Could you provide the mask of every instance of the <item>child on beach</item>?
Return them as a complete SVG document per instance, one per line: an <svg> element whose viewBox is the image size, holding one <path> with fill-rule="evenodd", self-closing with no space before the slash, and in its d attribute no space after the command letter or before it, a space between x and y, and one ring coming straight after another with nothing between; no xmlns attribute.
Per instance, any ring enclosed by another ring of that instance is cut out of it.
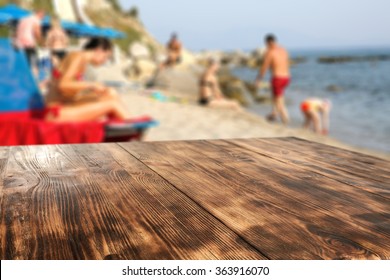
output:
<svg viewBox="0 0 390 280"><path fill-rule="evenodd" d="M37 66L38 58L38 53L37 49L42 40L41 22L45 16L45 12L43 10L39 10L29 16L26 17L21 20L20 21L17 26L15 40L15 44L18 48L23 50L25 53L29 64L34 76L38 78L38 64Z"/></svg>
<svg viewBox="0 0 390 280"><path fill-rule="evenodd" d="M311 126L313 126L315 132L319 134L328 135L329 131L329 115L331 108L331 104L329 100L324 100L315 98L311 98L302 102L301 106L301 110L305 118L304 127L306 129L310 129Z"/></svg>
<svg viewBox="0 0 390 280"><path fill-rule="evenodd" d="M220 89L218 78L216 74L219 69L219 64L216 60L210 59L209 64L205 72L201 77L199 85L200 89L200 93L199 104L203 106L206 106L222 108L227 108L237 110L241 110L241 106L237 101L233 100L229 100L225 99Z"/></svg>
<svg viewBox="0 0 390 280"><path fill-rule="evenodd" d="M112 50L112 45L109 40L102 38L93 38L85 45L84 50L70 53L68 54L59 67L54 69L53 74L53 78L49 92L46 98L46 102L49 108L54 108L57 110L51 110L56 113L48 116L49 120L61 122L71 121L92 121L107 118L113 118L119 120L125 120L129 118L129 115L119 100L116 92L112 89L95 82L91 82L83 81L84 74L88 65L98 66L104 64L110 57Z"/></svg>

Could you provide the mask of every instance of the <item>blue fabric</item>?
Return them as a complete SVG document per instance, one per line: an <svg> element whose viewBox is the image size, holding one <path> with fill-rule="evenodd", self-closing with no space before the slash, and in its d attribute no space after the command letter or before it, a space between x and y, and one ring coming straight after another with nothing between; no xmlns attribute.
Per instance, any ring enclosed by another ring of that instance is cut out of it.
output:
<svg viewBox="0 0 390 280"><path fill-rule="evenodd" d="M4 14L10 16L11 18L11 20L19 20L30 15L31 13L30 11L23 9L14 4L10 4L0 8L0 14Z"/></svg>
<svg viewBox="0 0 390 280"><path fill-rule="evenodd" d="M43 109L45 107L44 102L38 87L29 67L24 51L17 50L13 47L8 39L0 39L0 67L1 71L0 80L0 113L5 112L11 112Z"/></svg>
<svg viewBox="0 0 390 280"><path fill-rule="evenodd" d="M69 32L76 36L97 37L103 37L112 39L121 38L125 37L125 34L119 31L115 30L111 28L101 28L94 26L78 23L67 21L61 21L62 27ZM4 24L11 20L17 21L27 16L31 15L30 11L23 9L14 4L10 4L0 8L0 24ZM42 26L49 27L51 19L48 15L42 20Z"/></svg>
<svg viewBox="0 0 390 280"><path fill-rule="evenodd" d="M12 21L12 17L7 14L0 13L0 24L7 24L11 19Z"/></svg>
<svg viewBox="0 0 390 280"><path fill-rule="evenodd" d="M124 34L123 33L113 29L109 28L99 28L99 27L82 24L78 24L71 27L70 30L72 32L76 35L80 36L95 37L102 37L114 39L115 38L123 38Z"/></svg>
<svg viewBox="0 0 390 280"><path fill-rule="evenodd" d="M143 122L131 124L133 125L131 126L135 129L140 129L138 130L145 129L146 129L158 126L160 124L156 121L150 121L148 122Z"/></svg>
<svg viewBox="0 0 390 280"><path fill-rule="evenodd" d="M112 39L121 38L125 37L124 33L121 32L111 28L102 28L95 26L87 25L85 24L72 22L63 20L61 23L62 27L67 31L76 36L97 37L103 37ZM51 18L47 15L42 22L42 25L47 28L50 27L51 23Z"/></svg>

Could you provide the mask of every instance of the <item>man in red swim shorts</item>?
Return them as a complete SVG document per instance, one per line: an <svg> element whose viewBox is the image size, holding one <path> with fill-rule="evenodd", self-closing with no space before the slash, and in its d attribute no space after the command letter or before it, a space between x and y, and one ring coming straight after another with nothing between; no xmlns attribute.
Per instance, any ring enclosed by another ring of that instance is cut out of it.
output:
<svg viewBox="0 0 390 280"><path fill-rule="evenodd" d="M265 39L267 47L266 53L264 57L263 63L258 76L256 80L256 87L258 88L261 81L264 77L269 68L271 70L272 78L271 82L273 97L273 110L271 114L266 118L271 121L276 120L277 117L280 116L284 124L288 124L289 120L289 116L285 104L284 94L286 88L290 82L289 59L289 55L287 51L282 47L277 44L275 36L271 35L267 35Z"/></svg>

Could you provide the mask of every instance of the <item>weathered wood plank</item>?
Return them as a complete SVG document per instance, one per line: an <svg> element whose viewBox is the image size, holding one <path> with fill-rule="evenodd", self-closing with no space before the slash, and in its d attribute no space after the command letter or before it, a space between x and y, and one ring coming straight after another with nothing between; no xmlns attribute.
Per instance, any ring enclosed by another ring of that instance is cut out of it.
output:
<svg viewBox="0 0 390 280"><path fill-rule="evenodd" d="M1 259L262 259L266 258L229 229L169 183L115 144L104 145L48 146L15 148L10 159L4 179L4 200L1 211Z"/></svg>
<svg viewBox="0 0 390 280"><path fill-rule="evenodd" d="M285 188L280 191L286 191L288 195L298 199L300 203L306 203L310 198L310 203L322 211L327 210L329 216L335 216L351 223L366 227L390 238L390 204L386 198L361 190L332 178L319 174L312 170L300 167L302 166L282 162L278 159L269 158L254 154L250 151L241 147L240 143L247 143L248 141L229 141L214 141L210 143L219 147L217 148L224 148L226 152L232 155L239 155L243 157L252 157L254 161L260 164L265 164L272 172L279 173L290 181L288 183L295 183L299 184L299 188ZM375 213L376 219L365 215L365 213ZM238 146L231 146L232 142L238 143ZM256 176L257 172L247 174L252 176ZM257 161L259 157L262 161Z"/></svg>
<svg viewBox="0 0 390 280"><path fill-rule="evenodd" d="M390 163L383 160L364 155L357 155L352 152L346 151L346 155L344 158L344 150L338 149L336 154L332 152L333 147L309 142L304 141L294 138L285 138L281 139L249 139L245 141L237 140L230 140L228 141L244 148L289 164L297 165L301 167L329 177L339 181L359 188L365 191L385 197L390 198L390 178L386 178L387 174L390 174ZM364 168L360 166L362 161L367 163ZM355 164L358 159L359 163Z"/></svg>
<svg viewBox="0 0 390 280"><path fill-rule="evenodd" d="M46 252L47 245L52 243L59 248L64 249L67 243L64 234L58 230L62 226L61 222L58 218L58 211L55 205L55 201L47 199L49 196L53 195L47 173L41 173L42 170L36 169L40 165L46 165L57 160L55 153L45 153L46 147L41 147L27 150L27 148L13 147L8 163L7 172L2 176L4 198L1 207L1 259L28 259L32 256L36 256L36 258L42 258ZM54 258L63 259L71 259L72 255L68 253L71 249L67 250L58 250L58 255ZM47 224L46 228L41 227ZM41 160L43 164L38 164ZM62 184L60 180L58 184Z"/></svg>
<svg viewBox="0 0 390 280"><path fill-rule="evenodd" d="M225 142L230 147L218 147L217 142L184 142L145 144L120 144L126 149L197 202L270 258L277 259L335 259L339 258L354 259L389 258L390 246L388 236L375 233L376 229L364 224L354 224L351 219L344 219L349 215L353 216L361 213L349 213L337 217L331 211L342 212L343 200L349 195L345 194L338 198L338 191L330 191L333 184L345 185L316 174L307 174L302 170L252 152L247 152L243 149ZM379 204L381 213L377 214L369 210L360 212L372 216L372 220L379 217L378 226L384 231L388 230L387 224L380 225L387 216L381 216L384 212L389 213L388 204ZM318 188L324 184L328 185L328 189ZM313 203L311 195L315 198Z"/></svg>
<svg viewBox="0 0 390 280"><path fill-rule="evenodd" d="M293 137L292 138L278 139L274 139L290 143L292 148L302 146L308 152L318 156L326 162L333 164L339 168L343 168L347 171L353 168L353 172L360 172L364 173L368 176L372 175L372 180L379 180L384 179L383 182L387 182L390 177L390 162L376 157L344 149L322 144ZM370 170L375 172L375 174L371 174Z"/></svg>
<svg viewBox="0 0 390 280"><path fill-rule="evenodd" d="M4 186L4 174L6 171L10 154L10 148L8 147L0 147L0 215L4 211L2 206L3 204L4 194L3 190ZM4 235L5 237L5 229L1 228L0 229L0 248L4 242L6 242L3 237Z"/></svg>
<svg viewBox="0 0 390 280"><path fill-rule="evenodd" d="M10 152L10 148L8 147L0 147L0 178L2 178L4 172L5 172L7 165ZM0 191L2 191L3 187L3 183L1 179L0 181Z"/></svg>

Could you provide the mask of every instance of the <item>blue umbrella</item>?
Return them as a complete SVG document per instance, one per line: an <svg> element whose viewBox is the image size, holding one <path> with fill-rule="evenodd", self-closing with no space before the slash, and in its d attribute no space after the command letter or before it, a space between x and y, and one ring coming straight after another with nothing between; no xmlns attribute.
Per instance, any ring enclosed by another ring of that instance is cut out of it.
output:
<svg viewBox="0 0 390 280"><path fill-rule="evenodd" d="M123 38L124 34L116 30L109 28L100 28L95 26L80 24L77 25L72 27L70 31L71 31L77 35L81 36L94 37L94 36L99 37L112 38L110 39L119 38Z"/></svg>
<svg viewBox="0 0 390 280"><path fill-rule="evenodd" d="M101 31L98 27L87 25L81 24L75 28L74 32L75 32L82 36L89 36L91 37L98 36L96 37L103 36L103 35Z"/></svg>
<svg viewBox="0 0 390 280"><path fill-rule="evenodd" d="M78 23L67 21L61 21L62 27L76 36L97 37L103 37L112 39L121 38L125 37L125 34L121 32L111 28L101 28L94 26ZM30 11L23 9L14 4L10 4L0 8L0 24L4 24L11 20L19 20L27 16L31 15ZM47 15L42 22L42 26L49 27L51 22L51 18Z"/></svg>
<svg viewBox="0 0 390 280"><path fill-rule="evenodd" d="M11 19L11 17L9 15L0 13L0 24L7 24Z"/></svg>
<svg viewBox="0 0 390 280"><path fill-rule="evenodd" d="M1 9L0 7L0 14L4 14L9 16L10 18L10 20L19 20L30 15L31 13L30 11L23 9L14 4L10 4L5 6L4 5Z"/></svg>
<svg viewBox="0 0 390 280"><path fill-rule="evenodd" d="M124 33L114 29L110 28L104 28L102 31L105 37L112 39L117 39L126 37Z"/></svg>
<svg viewBox="0 0 390 280"><path fill-rule="evenodd" d="M67 31L71 33L76 36L97 37L103 37L113 39L121 38L125 37L125 34L121 32L111 28L102 28L95 26L78 23L67 21L62 20L61 23L62 27ZM45 27L50 27L51 23L51 19L48 15L43 19L42 24Z"/></svg>
<svg viewBox="0 0 390 280"><path fill-rule="evenodd" d="M77 28L81 24L69 21L61 20L61 25L64 29L69 31L77 29ZM51 25L51 20L52 20L50 16L45 16L43 20L42 21L42 26L45 27L50 27Z"/></svg>

